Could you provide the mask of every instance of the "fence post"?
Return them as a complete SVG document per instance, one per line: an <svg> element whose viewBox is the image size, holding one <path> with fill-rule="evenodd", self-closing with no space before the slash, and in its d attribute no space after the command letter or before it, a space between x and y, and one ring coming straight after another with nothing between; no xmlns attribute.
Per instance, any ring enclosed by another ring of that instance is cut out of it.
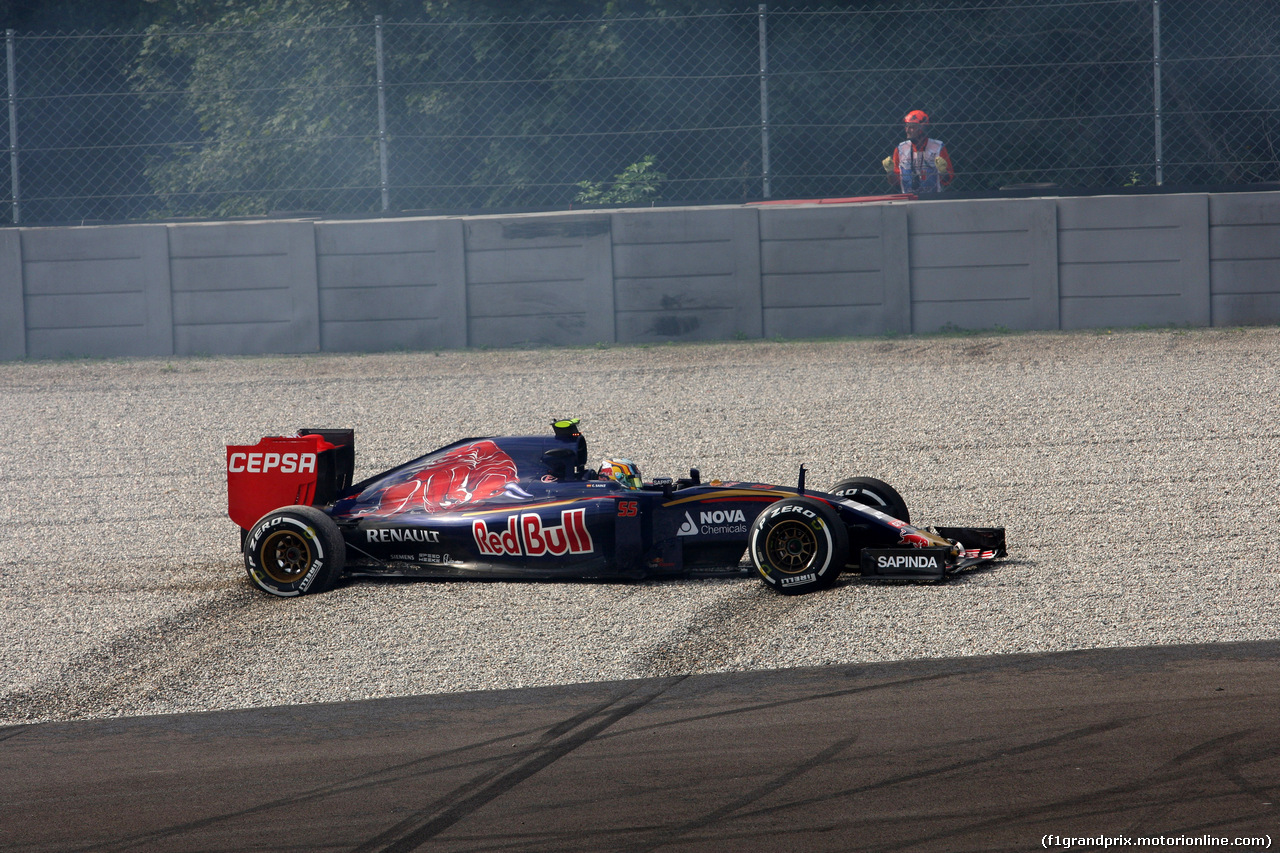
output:
<svg viewBox="0 0 1280 853"><path fill-rule="evenodd" d="M386 131L386 119L383 32L383 17L378 14L375 18L375 36L378 116L378 128L381 206L383 212L390 210L388 177L388 147Z"/></svg>
<svg viewBox="0 0 1280 853"><path fill-rule="evenodd" d="M1163 185L1162 126L1161 60L1160 0L1152 0L1153 42L1153 76L1155 179L1157 187Z"/></svg>
<svg viewBox="0 0 1280 853"><path fill-rule="evenodd" d="M761 2L758 6L759 38L759 62L761 130L762 176L762 198L770 198L770 154L768 96L767 8L767 4Z"/></svg>
<svg viewBox="0 0 1280 853"><path fill-rule="evenodd" d="M16 76L15 31L7 28L6 34L7 78L11 180L12 225L20 224L19 160L18 150L16 97Z"/></svg>

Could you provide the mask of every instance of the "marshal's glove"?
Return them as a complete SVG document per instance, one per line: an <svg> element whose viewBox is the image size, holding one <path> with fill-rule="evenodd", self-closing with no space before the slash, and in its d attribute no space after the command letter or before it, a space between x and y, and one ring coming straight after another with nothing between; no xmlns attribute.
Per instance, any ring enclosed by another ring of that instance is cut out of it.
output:
<svg viewBox="0 0 1280 853"><path fill-rule="evenodd" d="M887 174L893 172L893 160L892 156L887 157L882 161L882 165Z"/></svg>
<svg viewBox="0 0 1280 853"><path fill-rule="evenodd" d="M940 156L935 159L935 165L939 174L944 175L948 173L948 164L946 159Z"/></svg>

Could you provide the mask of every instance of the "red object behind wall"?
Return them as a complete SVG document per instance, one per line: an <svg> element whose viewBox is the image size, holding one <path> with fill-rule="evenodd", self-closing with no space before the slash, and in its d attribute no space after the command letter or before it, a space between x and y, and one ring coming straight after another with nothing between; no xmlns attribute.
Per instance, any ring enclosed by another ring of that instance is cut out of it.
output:
<svg viewBox="0 0 1280 853"><path fill-rule="evenodd" d="M837 198L772 200L747 203L751 206L780 205L833 204L844 204L870 202L915 200L919 197L914 193L881 195Z"/></svg>

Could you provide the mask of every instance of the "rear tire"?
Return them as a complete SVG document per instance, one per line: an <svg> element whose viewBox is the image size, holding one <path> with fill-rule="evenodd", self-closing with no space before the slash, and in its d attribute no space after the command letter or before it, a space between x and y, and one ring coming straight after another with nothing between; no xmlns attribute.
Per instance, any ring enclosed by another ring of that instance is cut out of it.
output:
<svg viewBox="0 0 1280 853"><path fill-rule="evenodd" d="M303 594L327 591L335 585L345 566L345 544L335 522L327 515L314 507L298 505L276 510L265 515L246 533L243 550L246 569L251 584L268 593L280 597L295 597Z"/></svg>
<svg viewBox="0 0 1280 853"><path fill-rule="evenodd" d="M835 509L825 502L804 496L780 500L772 504L755 519L749 532L748 551L751 560L765 585L784 594L802 594L825 589L835 583L847 561L849 545L847 532Z"/></svg>
<svg viewBox="0 0 1280 853"><path fill-rule="evenodd" d="M829 493L869 506L910 525L910 514L905 501L895 489L884 481L870 477L858 477L843 480L832 487Z"/></svg>

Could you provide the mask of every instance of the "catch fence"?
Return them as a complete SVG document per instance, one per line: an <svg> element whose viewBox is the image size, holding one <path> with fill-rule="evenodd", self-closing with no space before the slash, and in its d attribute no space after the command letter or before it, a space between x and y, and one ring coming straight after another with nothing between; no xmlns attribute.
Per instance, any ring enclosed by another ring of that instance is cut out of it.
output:
<svg viewBox="0 0 1280 853"><path fill-rule="evenodd" d="M597 203L698 203L883 193L890 188L880 164L901 137L901 116L924 108L956 161L955 191L986 191L1030 182L1070 189L1263 184L1280 180L1280 5L1241 0L992 0L810 9L776 9L581 19L348 21L323 3L303 26L219 26L200 31L6 36L7 106L0 142L9 151L3 221L19 225L299 213L334 215L559 208Z"/></svg>

